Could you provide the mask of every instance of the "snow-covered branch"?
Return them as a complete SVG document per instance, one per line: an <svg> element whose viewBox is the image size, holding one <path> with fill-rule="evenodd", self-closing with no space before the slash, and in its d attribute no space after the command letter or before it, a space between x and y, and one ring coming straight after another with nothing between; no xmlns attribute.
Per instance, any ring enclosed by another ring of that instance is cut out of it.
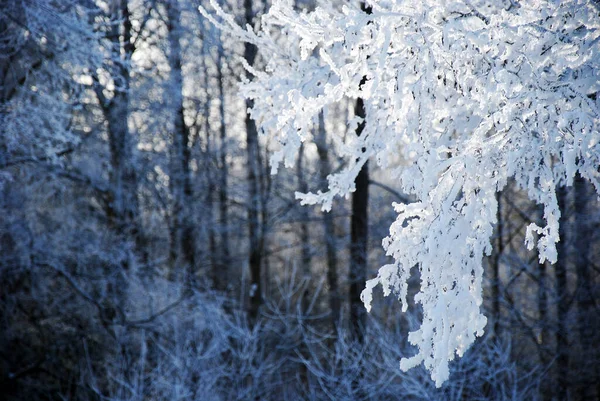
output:
<svg viewBox="0 0 600 401"><path fill-rule="evenodd" d="M439 387L448 377L448 362L464 352L483 331L487 319L481 314L483 257L493 252L490 241L496 221L497 201L495 195L512 179L544 208L545 227L530 225L527 230L527 247L538 247L540 261L556 262L560 214L555 188L571 184L576 173L591 181L600 193L599 99L596 94L600 89L600 18L589 1L525 1L517 3L476 1L440 2L370 1L374 11L369 16L355 6L345 5L339 9L322 5L309 13L296 12L290 0L275 0L258 33L240 28L215 4L223 28L258 47L266 63L255 79L242 85L242 95L255 101L251 114L266 135L277 140L279 147L272 156L273 173L282 162L290 168L301 143L311 139L311 129L323 108L347 98L363 98L366 111L366 124L361 137L348 136L341 149L348 165L340 172L329 176L329 191L297 195L306 204L320 203L329 211L333 197L354 192L354 180L364 162L372 157L398 181L403 192L415 196L415 204L394 204L398 216L382 245L395 263L382 267L377 277L369 281L362 297L369 309L372 289L380 283L386 295L394 291L406 309L407 281L411 267L418 265L421 275L421 288L415 299L425 311L421 328L410 334L410 341L419 348L416 355L400 362L404 370L423 362Z"/></svg>

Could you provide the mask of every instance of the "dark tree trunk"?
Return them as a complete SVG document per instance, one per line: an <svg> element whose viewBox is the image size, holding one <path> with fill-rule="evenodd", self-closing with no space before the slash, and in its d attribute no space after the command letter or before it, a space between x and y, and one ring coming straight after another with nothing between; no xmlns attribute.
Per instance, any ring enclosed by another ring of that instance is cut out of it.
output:
<svg viewBox="0 0 600 401"><path fill-rule="evenodd" d="M171 157L170 164L171 169L170 182L173 199L171 241L170 257L173 268L186 267L186 281L190 281L196 271L195 251L196 239L190 209L192 194L190 163L191 156L189 147L190 135L189 127L185 124L184 115L183 83L180 38L182 33L180 12L177 0L167 2L169 42L170 46L169 61L171 72L171 90L170 96L175 111L174 128L172 135Z"/></svg>
<svg viewBox="0 0 600 401"><path fill-rule="evenodd" d="M205 62L203 62L205 74L205 89L207 93L207 98L204 109L204 131L206 136L205 141L204 169L206 176L206 190L204 195L203 212L205 216L205 222L206 232L208 236L208 252L207 259L209 262L209 273L213 286L216 288L220 279L217 251L217 228L215 223L214 202L216 193L215 182L215 162L216 154L213 147L214 143L210 119L211 100L208 94L209 88L208 78L206 75L207 67Z"/></svg>
<svg viewBox="0 0 600 401"><path fill-rule="evenodd" d="M353 335L361 342L363 341L363 332L365 328L366 316L366 311L360 297L366 281L367 257L368 225L368 187L369 183L368 162L363 165L355 180L355 191L352 196L351 232L350 255L350 267L349 271L350 291L349 295L350 307L350 322ZM359 98L356 103L355 114L360 117L365 118L365 112L363 100ZM358 125L356 132L357 136L361 135L365 125L364 121Z"/></svg>
<svg viewBox="0 0 600 401"><path fill-rule="evenodd" d="M223 56L224 48L220 40L217 57L217 76L219 93L220 135L219 174L219 191L218 198L220 233L220 251L219 256L218 271L216 275L216 289L220 291L226 291L227 287L230 260L229 239L228 183L227 144L227 135L225 117L225 101L223 69Z"/></svg>
<svg viewBox="0 0 600 401"><path fill-rule="evenodd" d="M541 351L540 354L540 360L543 366L548 362L545 353L545 349L548 342L548 306L547 283L547 262L538 264L538 273L537 277L538 281L538 293L537 291L539 320L540 327L539 342Z"/></svg>
<svg viewBox="0 0 600 401"><path fill-rule="evenodd" d="M567 320L569 308L567 274L567 238L566 234L567 224L567 190L563 187L559 187L557 191L558 202L561 214L559 235L561 239L557 245L558 256L558 260L554 267L555 271L556 289L557 318L556 337L556 345L557 389L556 393L559 400L569 400L569 355L568 326Z"/></svg>
<svg viewBox="0 0 600 401"><path fill-rule="evenodd" d="M262 299L261 270L263 251L262 231L260 222L261 210L261 206L259 182L259 153L258 132L255 123L247 112L245 120L246 130L247 162L249 191L248 209L249 245L250 293L249 310L249 317L251 325L255 323L258 316L260 307L263 301ZM244 58L249 65L253 65L257 54L257 49L255 45L250 43L245 43L244 52ZM254 13L252 7L252 0L244 0L245 20L246 24L253 25ZM249 111L253 106L253 100L246 100L246 107ZM252 77L249 73L247 78L251 79Z"/></svg>
<svg viewBox="0 0 600 401"><path fill-rule="evenodd" d="M309 218L308 207L300 206L299 216L300 222L300 240L301 246L300 269L306 287L305 288L302 300L302 312L304 316L308 312L309 298L309 284L311 277L311 262L310 235L308 222ZM298 190L303 193L308 192L308 186L304 174L304 150L305 152L304 144L302 144L299 151L297 166L297 170Z"/></svg>
<svg viewBox="0 0 600 401"><path fill-rule="evenodd" d="M548 272L549 261L537 264L537 294L538 320L539 328L538 347L539 359L542 369L546 368L549 362L548 357L548 351L550 351L550 345L551 341L548 328L549 328L548 303ZM548 390L541 386L540 390L541 394L540 395L542 400L547 400L551 399L551 395ZM544 212L542 208L538 208L537 215L538 225L542 226L542 220Z"/></svg>
<svg viewBox="0 0 600 401"><path fill-rule="evenodd" d="M333 216L330 212L323 213L323 221L325 240L327 263L327 281L329 289L329 305L331 312L332 329L336 333L340 318L340 297L338 287L337 254ZM315 141L317 148L320 166L320 178L323 185L327 186L327 178L331 173L331 166L329 161L326 136L324 116L321 111L319 118L318 130Z"/></svg>
<svg viewBox="0 0 600 401"><path fill-rule="evenodd" d="M578 395L581 400L592 400L597 390L595 385L598 378L598 347L595 341L598 337L595 316L596 312L592 288L593 281L590 274L589 262L590 248L590 229L588 221L587 208L588 196L586 182L578 173L574 183L574 197L575 225L572 231L574 238L577 285L576 292L578 329L579 333L581 372L578 388ZM600 398L600 393L595 395Z"/></svg>
<svg viewBox="0 0 600 401"><path fill-rule="evenodd" d="M502 256L504 252L503 227L504 223L502 209L502 194L498 191L496 198L498 203L497 216L497 248L493 259L492 272L492 303L493 325L494 338L499 339L501 332L500 319L501 321L500 298L500 265Z"/></svg>
<svg viewBox="0 0 600 401"><path fill-rule="evenodd" d="M249 314L251 321L255 321L258 315L259 309L262 303L261 273L262 255L262 243L260 221L260 204L258 182L258 164L255 162L258 155L258 140L256 127L253 120L247 115L246 120L247 144L249 196L248 213L249 237L249 257L250 279L251 284ZM251 100L246 103L248 108L252 107Z"/></svg>
<svg viewBox="0 0 600 401"><path fill-rule="evenodd" d="M367 271L368 214L368 191L369 181L368 162L366 162L361 169L355 180L355 191L352 196L350 260L349 278L350 286L349 297L351 330L353 335L361 344L364 340L364 332L366 320L366 311L360 297L366 281ZM366 112L363 99L358 97L355 107L355 115L363 119L357 126L356 135L360 137L365 127ZM363 2L360 8L367 14L372 14L372 8ZM366 82L366 76L361 79L360 87Z"/></svg>
<svg viewBox="0 0 600 401"><path fill-rule="evenodd" d="M112 225L119 234L123 235L126 241L132 241L143 261L147 262L145 243L141 230L139 204L137 193L138 183L134 159L134 143L128 127L129 107L130 75L131 59L134 49L131 39L131 24L128 5L127 1L113 3L110 16L112 27L109 37L113 45L112 60L120 60L110 62L111 73L115 86L120 89L113 91L113 97L109 100L104 96L102 87L96 85L95 89L108 126L108 131L111 167L109 176L111 187L111 199L108 205L107 214ZM129 269L129 261L125 260L123 264L124 269Z"/></svg>

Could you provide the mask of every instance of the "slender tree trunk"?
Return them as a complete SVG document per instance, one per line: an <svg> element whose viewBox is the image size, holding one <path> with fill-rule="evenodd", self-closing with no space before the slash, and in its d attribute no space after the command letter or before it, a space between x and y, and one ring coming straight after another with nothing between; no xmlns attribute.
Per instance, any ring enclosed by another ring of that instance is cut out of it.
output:
<svg viewBox="0 0 600 401"><path fill-rule="evenodd" d="M504 224L502 209L502 194L498 191L496 198L498 203L497 216L497 248L494 256L492 270L492 302L493 304L492 309L494 325L493 326L494 337L498 340L501 335L500 328L501 313L500 308L500 263L504 250L503 232Z"/></svg>
<svg viewBox="0 0 600 401"><path fill-rule="evenodd" d="M575 262L577 282L576 296L577 306L577 316L579 336L579 341L581 349L580 361L581 365L581 374L578 387L578 395L580 400L589 400L593 399L596 389L594 385L597 378L598 365L598 345L594 340L598 339L595 323L594 314L596 313L592 289L592 280L589 267L590 243L590 232L588 223L587 206L588 198L585 180L577 173L574 184L574 197L575 225L573 229L575 252ZM600 398L600 393L595 395Z"/></svg>
<svg viewBox="0 0 600 401"><path fill-rule="evenodd" d="M355 191L352 196L351 233L349 278L350 284L349 298L351 331L356 339L362 343L364 339L364 332L366 320L366 311L360 297L366 281L367 271L368 216L368 189L369 181L368 162L366 162L361 169L355 180ZM356 135L360 137L365 127L366 112L363 99L358 97L355 107L355 115L363 119L356 129ZM361 2L361 9L367 14L372 14L372 8ZM360 87L366 82L366 77L362 77Z"/></svg>
<svg viewBox="0 0 600 401"><path fill-rule="evenodd" d="M208 242L208 253L205 248L199 249L199 257L203 262L206 275L210 280L213 286L217 287L218 273L216 232L214 208L215 188L215 161L216 155L213 147L214 141L210 116L212 99L209 88L210 84L207 60L210 56L210 43L205 39L202 44L202 58L201 62L203 87L205 92L205 96L204 103L202 107L202 125L198 127L198 139L204 131L204 149L199 151L201 158L199 162L200 168L204 175L200 178L205 187L200 205L200 214L203 216L201 230L203 236L200 240L201 243Z"/></svg>
<svg viewBox="0 0 600 401"><path fill-rule="evenodd" d="M113 104L109 113L108 120L111 160L111 169L110 179L113 192L112 209L112 218L118 230L129 238L138 238L139 203L137 196L137 177L135 169L131 161L133 156L132 143L127 126L128 110L128 100L125 94L117 94L113 100Z"/></svg>
<svg viewBox="0 0 600 401"><path fill-rule="evenodd" d="M548 306L547 283L547 262L538 264L538 290L537 294L538 302L538 308L540 327L540 338L539 342L543 350L548 341L548 332L547 328L548 322ZM540 356L540 360L543 366L548 362L544 352L541 352Z"/></svg>
<svg viewBox="0 0 600 401"><path fill-rule="evenodd" d="M310 235L308 222L309 216L308 206L299 206L300 234L301 253L300 256L300 271L304 288L301 301L301 318L304 325L309 323L305 320L309 313L310 302L309 295L309 289L311 281L311 262ZM303 143L299 150L297 162L297 183L298 191L305 193L308 192L308 185L305 178L304 154L306 150ZM306 389L308 388L308 370L306 364L300 364L300 379ZM306 342L302 341L299 347L299 352L306 357L308 357L308 351Z"/></svg>
<svg viewBox="0 0 600 401"><path fill-rule="evenodd" d="M366 316L366 311L360 297L362 291L366 280L367 258L368 224L368 185L369 181L368 164L366 162L355 179L355 191L352 196L351 232L349 282L350 280L350 322L353 334L361 343L363 340L363 332L365 328ZM365 118L365 112L363 100L359 98L356 103L355 114L360 117ZM359 124L356 133L360 137L366 123L364 121Z"/></svg>
<svg viewBox="0 0 600 401"><path fill-rule="evenodd" d="M309 238L309 230L308 221L309 217L308 208L300 206L299 214L300 226L300 239L301 247L300 268L305 287L302 299L302 313L304 317L308 310L308 294L309 284L311 277L311 254ZM297 162L297 185L298 191L304 193L308 192L308 185L304 176L304 159L305 147L303 142L300 147ZM295 10L300 10L299 4L296 0L294 4Z"/></svg>
<svg viewBox="0 0 600 401"><path fill-rule="evenodd" d="M561 241L557 244L558 260L554 267L555 271L556 289L557 316L556 341L557 390L556 394L560 400L569 400L569 353L568 326L567 322L569 309L568 304L567 261L567 238L566 234L567 218L567 193L565 187L557 188L557 193L558 201L561 213L560 230L559 235Z"/></svg>
<svg viewBox="0 0 600 401"><path fill-rule="evenodd" d="M170 257L173 268L186 267L186 282L190 281L194 275L196 270L195 252L196 238L191 216L190 209L192 194L190 163L191 156L189 147L190 133L189 127L185 124L184 115L183 81L181 56L182 52L179 40L182 34L180 12L177 0L167 1L168 25L168 34L170 47L169 64L171 71L171 84L170 97L175 110L174 127L172 134L171 158L170 163L171 169L170 182L173 200L173 208L171 248Z"/></svg>
<svg viewBox="0 0 600 401"><path fill-rule="evenodd" d="M220 278L218 262L217 249L216 229L214 207L214 201L216 189L215 186L215 159L216 155L213 147L214 141L212 135L212 130L210 120L210 101L207 100L206 106L204 110L204 118L206 138L205 168L207 183L207 188L204 200L204 212L206 216L206 230L208 237L209 252L208 257L210 264L209 270L212 283L215 289ZM207 78L204 85L208 94L208 79Z"/></svg>
<svg viewBox="0 0 600 401"><path fill-rule="evenodd" d="M227 139L227 134L225 116L225 101L223 69L223 54L224 50L222 42L219 41L217 57L217 76L220 102L219 105L220 123L219 186L218 184L219 192L218 196L219 210L220 234L220 251L219 256L218 271L215 282L217 290L221 291L225 291L227 287L230 261L229 238L228 186Z"/></svg>
<svg viewBox="0 0 600 401"><path fill-rule="evenodd" d="M547 328L548 322L548 306L547 283L547 262L538 264L538 290L537 294L538 302L538 309L540 326L540 338L539 342L543 350L548 341L548 332ZM546 365L547 359L544 352L541 352L540 359L542 365Z"/></svg>
<svg viewBox="0 0 600 401"><path fill-rule="evenodd" d="M109 177L110 181L112 198L108 208L109 221L116 231L123 236L126 249L134 248L144 264L148 261L145 241L141 228L137 174L134 156L134 143L128 124L130 109L129 101L130 89L130 74L131 62L134 49L131 37L132 28L127 0L111 2L110 16L111 26L110 39L112 43L111 61L112 69L111 73L114 85L113 96L109 103L97 86L96 92L107 123L111 166ZM107 310L116 311L123 311L128 300L129 285L127 273L131 270L131 262L128 252L120 264L124 274L115 275L115 281L108 284L107 291L113 295L113 304L107 303ZM131 362L130 357L124 346L121 346L121 355L126 366ZM130 369L125 368L126 380L128 380ZM119 312L119 319L125 317Z"/></svg>
<svg viewBox="0 0 600 401"><path fill-rule="evenodd" d="M96 86L96 92L108 126L108 131L111 169L109 174L112 198L107 211L109 220L117 232L123 235L126 241L132 241L144 263L147 262L147 258L140 219L140 210L137 192L138 188L137 172L135 168L134 153L134 143L128 126L129 108L130 74L131 59L134 49L131 39L132 28L127 0L111 3L110 16L112 27L109 37L113 45L111 74L116 88L113 92L113 97L109 100L104 96L100 87ZM122 262L125 270L129 270L129 260Z"/></svg>
<svg viewBox="0 0 600 401"><path fill-rule="evenodd" d="M247 167L249 189L248 214L249 240L249 251L250 287L249 317L251 325L255 323L258 316L260 306L262 305L261 264L262 264L263 244L261 233L260 216L260 208L261 202L260 198L258 177L260 168L259 159L259 155L258 132L255 123L247 112L245 121L246 127ZM250 43L245 43L244 54L244 58L249 65L253 65L255 59L257 54L257 49L255 45ZM252 0L244 0L245 20L246 24L253 25L254 15L252 7ZM253 106L253 100L246 100L246 107L249 111ZM249 73L247 78L251 79L252 77Z"/></svg>
<svg viewBox="0 0 600 401"><path fill-rule="evenodd" d="M331 319L333 332L336 333L340 318L340 299L338 287L337 256L334 223L332 214L328 212L323 214L323 221L327 262L327 280L329 288L329 305L331 312ZM319 160L319 169L322 185L327 185L327 178L331 173L331 167L328 154L324 116L323 111L319 115L319 121L317 134L315 143L316 143Z"/></svg>
<svg viewBox="0 0 600 401"><path fill-rule="evenodd" d="M309 217L308 208L301 206L299 211L300 225L300 238L301 248L300 269L306 286L302 300L302 310L303 314L306 314L308 310L309 296L309 284L311 277L311 262L310 235L308 221ZM297 166L297 170L298 190L304 193L308 192L308 186L304 174L304 155L305 149L304 144L302 144L299 151Z"/></svg>
<svg viewBox="0 0 600 401"><path fill-rule="evenodd" d="M259 193L260 227L260 234L261 252L264 254L265 245L267 242L267 235L269 228L269 211L268 205L272 183L272 176L268 173L269 169L269 161L267 156L263 157L259 147L257 154L258 154L258 159L257 163L259 167L258 171ZM271 294L271 273L270 259L267 255L262 255L262 262L261 270L262 279L262 296L265 297ZM268 146L265 150L265 154L269 153Z"/></svg>
<svg viewBox="0 0 600 401"><path fill-rule="evenodd" d="M538 263L537 270L537 299L539 330L538 344L539 356L539 360L543 370L548 366L549 360L548 362L547 352L549 348L550 338L548 331L549 320L548 313L548 282L547 273L549 262ZM542 400L550 400L550 395L548 389L542 386L540 389L541 394L540 395ZM542 225L541 221L543 214L543 208L538 208L537 215L538 224Z"/></svg>

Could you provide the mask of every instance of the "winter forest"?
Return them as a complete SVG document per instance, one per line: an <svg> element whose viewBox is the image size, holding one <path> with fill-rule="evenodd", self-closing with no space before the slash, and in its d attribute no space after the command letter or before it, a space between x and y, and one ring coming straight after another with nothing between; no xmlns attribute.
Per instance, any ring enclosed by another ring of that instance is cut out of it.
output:
<svg viewBox="0 0 600 401"><path fill-rule="evenodd" d="M0 400L147 400L457 400L568 401L600 400L600 24L600 3L593 0L421 0L0 0Z"/></svg>

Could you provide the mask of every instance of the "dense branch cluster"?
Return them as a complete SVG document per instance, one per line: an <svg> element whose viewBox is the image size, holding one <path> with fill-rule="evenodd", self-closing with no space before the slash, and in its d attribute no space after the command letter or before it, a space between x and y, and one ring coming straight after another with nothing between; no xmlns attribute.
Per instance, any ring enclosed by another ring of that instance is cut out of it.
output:
<svg viewBox="0 0 600 401"><path fill-rule="evenodd" d="M354 192L354 180L362 165L372 157L417 202L393 205L398 215L382 245L394 262L381 268L377 277L368 282L362 298L369 309L374 286L381 284L386 295L393 292L407 308L407 282L412 266L419 266L421 287L414 300L423 306L423 325L408 337L419 353L400 362L403 370L424 363L438 386L449 377L448 362L464 352L482 332L487 321L480 310L482 299L482 258L493 250L490 241L497 218L497 194L511 178L534 201L543 206L545 225L530 224L527 229L527 247L537 246L540 261L556 262L560 212L555 189L572 183L576 173L591 181L600 193L599 171L600 159L600 101L596 95L600 87L600 23L597 6L588 1L548 1L496 2L476 1L438 2L370 1L370 16L354 6L320 6L310 13L296 11L289 0L274 1L257 34L249 27L242 29L213 2L221 21L213 22L257 46L267 64L260 70L249 67L256 79L241 86L245 97L255 100L251 113L264 133L280 143L270 162L274 173L281 162L290 167L301 144L312 139L311 130L322 110L347 98L364 98L366 122L362 136L334 137L347 163L343 170L329 176L329 191L296 195L306 204L321 203L329 211L334 197Z"/></svg>

